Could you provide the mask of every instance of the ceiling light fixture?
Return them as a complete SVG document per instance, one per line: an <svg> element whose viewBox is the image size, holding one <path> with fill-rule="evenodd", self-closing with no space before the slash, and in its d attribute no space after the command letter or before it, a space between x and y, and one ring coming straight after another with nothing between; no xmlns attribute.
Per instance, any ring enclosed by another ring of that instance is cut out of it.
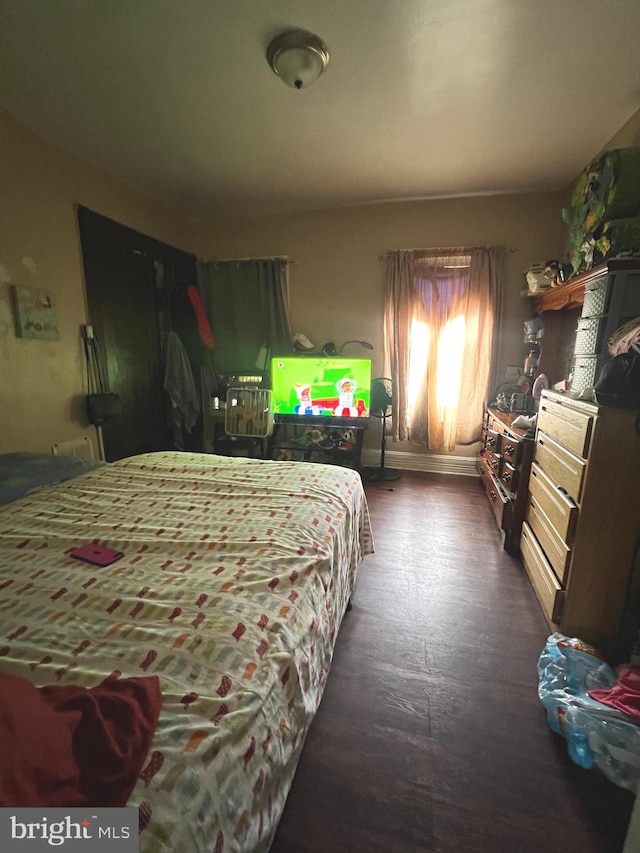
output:
<svg viewBox="0 0 640 853"><path fill-rule="evenodd" d="M330 57L327 47L319 37L304 30L298 29L284 32L273 39L267 49L267 59L272 69L288 86L298 89L304 88L314 83L327 67Z"/></svg>

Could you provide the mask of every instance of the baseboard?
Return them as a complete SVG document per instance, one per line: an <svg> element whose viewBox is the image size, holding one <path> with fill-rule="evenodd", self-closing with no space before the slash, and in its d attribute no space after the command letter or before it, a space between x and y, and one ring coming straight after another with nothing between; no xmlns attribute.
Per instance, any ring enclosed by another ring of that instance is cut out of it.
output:
<svg viewBox="0 0 640 853"><path fill-rule="evenodd" d="M464 476L478 476L475 466L476 462L475 457L465 457L441 454L421 453L397 451L385 451L385 467L403 470L419 471L423 472L452 474ZM380 450L365 447L362 451L362 467L380 466Z"/></svg>

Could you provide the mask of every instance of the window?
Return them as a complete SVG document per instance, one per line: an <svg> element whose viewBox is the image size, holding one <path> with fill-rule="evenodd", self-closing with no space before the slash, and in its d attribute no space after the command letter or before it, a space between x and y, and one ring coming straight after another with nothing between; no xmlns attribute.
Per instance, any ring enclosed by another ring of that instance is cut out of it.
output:
<svg viewBox="0 0 640 853"><path fill-rule="evenodd" d="M494 316L501 282L504 249L497 247L493 249L408 251L390 253L385 303L385 349L390 372L394 382L396 403L393 426L393 438L426 445L431 450L453 450L456 445L474 443L480 436L483 409L490 375L494 337Z"/></svg>

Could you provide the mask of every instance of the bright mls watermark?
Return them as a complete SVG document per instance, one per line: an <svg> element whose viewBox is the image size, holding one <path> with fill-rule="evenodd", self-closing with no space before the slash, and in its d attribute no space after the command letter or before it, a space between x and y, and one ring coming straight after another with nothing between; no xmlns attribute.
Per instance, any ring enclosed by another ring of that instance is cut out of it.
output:
<svg viewBox="0 0 640 853"><path fill-rule="evenodd" d="M118 808L0 808L0 852L5 853L38 853L55 849L80 853L138 853L138 809L131 807Z"/></svg>

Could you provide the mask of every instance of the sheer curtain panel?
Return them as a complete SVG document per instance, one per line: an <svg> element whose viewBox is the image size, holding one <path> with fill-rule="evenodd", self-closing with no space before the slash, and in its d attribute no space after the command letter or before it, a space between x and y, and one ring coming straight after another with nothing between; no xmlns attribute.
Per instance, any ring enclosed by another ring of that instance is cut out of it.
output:
<svg viewBox="0 0 640 853"><path fill-rule="evenodd" d="M474 443L480 438L483 409L491 376L495 336L494 328L500 305L504 263L504 247L479 247L397 251L389 254L385 302L385 353L394 383L396 400L393 424L393 440L426 445L429 450L453 450L456 446Z"/></svg>

